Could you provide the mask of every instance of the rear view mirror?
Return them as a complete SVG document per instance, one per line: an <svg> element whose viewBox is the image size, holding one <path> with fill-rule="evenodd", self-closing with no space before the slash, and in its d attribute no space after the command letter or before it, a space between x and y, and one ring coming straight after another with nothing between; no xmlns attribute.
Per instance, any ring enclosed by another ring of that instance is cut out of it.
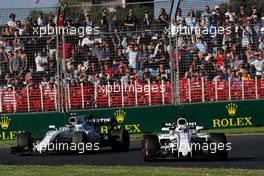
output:
<svg viewBox="0 0 264 176"><path fill-rule="evenodd" d="M56 129L55 125L49 125L49 128L52 129Z"/></svg>
<svg viewBox="0 0 264 176"><path fill-rule="evenodd" d="M196 131L200 131L201 130L205 128L202 126L196 126Z"/></svg>

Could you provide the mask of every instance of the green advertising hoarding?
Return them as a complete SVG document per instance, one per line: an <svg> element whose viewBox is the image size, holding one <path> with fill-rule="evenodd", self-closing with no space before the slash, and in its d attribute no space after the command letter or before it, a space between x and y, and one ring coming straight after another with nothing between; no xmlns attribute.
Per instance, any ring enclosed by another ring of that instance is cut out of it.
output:
<svg viewBox="0 0 264 176"><path fill-rule="evenodd" d="M202 125L207 128L213 129L218 128L232 128L245 127L264 126L264 100L248 100L246 101L220 102L214 103L205 103L182 105L177 108L178 113L182 114L188 117L189 120L198 121Z"/></svg>
<svg viewBox="0 0 264 176"><path fill-rule="evenodd" d="M75 115L93 114L94 118L116 118L118 123L118 127L123 127L127 129L131 134L135 134L147 132L151 132L158 131L162 122L169 120L171 121L175 119L176 106L155 106L157 107L120 108L98 109L78 111L74 111L66 113L36 113L14 114L2 114L0 117L0 126L1 124L0 140L15 139L18 133L22 131L30 131L34 137L40 137L44 135L49 129L48 128L49 125L55 125L56 127L60 127L67 123L70 116L74 114ZM106 133L108 126L101 126L99 130L102 133Z"/></svg>
<svg viewBox="0 0 264 176"><path fill-rule="evenodd" d="M73 111L65 113L50 112L42 113L32 113L10 114L0 114L0 140L16 139L17 134L22 131L30 131L34 137L41 137L49 130L48 125L54 125L60 127L67 123L69 117L73 114L79 115L88 114L92 114L96 118L115 118L118 123L118 127L124 127L132 134L151 132L159 132L161 128L162 123L175 121L178 115L186 117L188 121L195 121L206 128L234 128L243 127L264 126L264 100L255 100L253 101L241 101L225 102L209 103L189 104L177 106L162 106L142 107L118 108L96 109L77 111ZM101 126L99 129L101 133L106 133L108 126Z"/></svg>

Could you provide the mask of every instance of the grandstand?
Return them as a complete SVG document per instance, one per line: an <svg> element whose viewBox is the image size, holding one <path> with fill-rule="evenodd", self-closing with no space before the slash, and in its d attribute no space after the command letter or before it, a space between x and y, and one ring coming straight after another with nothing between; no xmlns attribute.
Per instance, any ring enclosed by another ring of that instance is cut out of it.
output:
<svg viewBox="0 0 264 176"><path fill-rule="evenodd" d="M119 4L68 6L65 18L56 17L58 8L40 8L0 9L2 26L0 40L0 112L4 113L23 112L69 111L76 109L84 109L114 107L163 105L189 103L222 101L264 98L264 24L255 7L249 10L249 14L243 12L243 6L240 14L235 14L231 6L223 4L229 1L223 0L194 1L184 0L166 1L165 0L143 3L132 3L128 5ZM193 31L187 34L177 33L173 36L167 31L169 27L185 27L207 28L214 27L218 28L222 27L230 29L230 34L226 30L221 34L212 37L213 30L206 34L202 33L198 35ZM74 31L62 33L47 31L48 27L58 27L59 23L67 29L79 29ZM78 30L87 27L89 31L85 35ZM177 92L173 91L176 85ZM40 31L44 34L39 36ZM205 11L207 5L209 10Z"/></svg>

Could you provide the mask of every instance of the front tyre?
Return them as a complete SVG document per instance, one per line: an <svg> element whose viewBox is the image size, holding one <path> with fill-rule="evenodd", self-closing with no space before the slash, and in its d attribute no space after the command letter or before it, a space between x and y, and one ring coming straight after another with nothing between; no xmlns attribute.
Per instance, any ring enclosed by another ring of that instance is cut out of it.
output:
<svg viewBox="0 0 264 176"><path fill-rule="evenodd" d="M151 161L155 160L155 156L156 154L160 149L159 140L157 135L144 135L142 138L142 148L141 152L142 158L144 161Z"/></svg>
<svg viewBox="0 0 264 176"><path fill-rule="evenodd" d="M128 131L124 129L114 129L110 131L109 140L110 145L113 151L127 151L129 149L130 143L130 137Z"/></svg>
<svg viewBox="0 0 264 176"><path fill-rule="evenodd" d="M17 147L18 147L24 150L30 150L34 147L33 146L32 136L30 132L22 132L18 135L17 140Z"/></svg>

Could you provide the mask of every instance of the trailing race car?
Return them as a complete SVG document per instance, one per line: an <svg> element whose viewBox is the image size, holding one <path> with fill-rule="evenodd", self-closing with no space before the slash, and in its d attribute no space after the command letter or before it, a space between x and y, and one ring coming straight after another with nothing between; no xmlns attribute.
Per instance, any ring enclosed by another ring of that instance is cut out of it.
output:
<svg viewBox="0 0 264 176"><path fill-rule="evenodd" d="M71 116L69 119L69 123L62 127L57 130L53 124L48 127L53 129L48 131L45 136L42 140L34 139L30 132L23 132L18 135L17 140L17 146L11 148L11 153L46 153L51 150L55 150L56 152L65 151L77 151L80 153L84 153L84 151L99 150L100 147L105 147L109 146L115 151L124 151L128 150L130 143L130 139L128 131L125 129L116 129L116 119L95 119L91 116ZM101 125L108 125L110 126L108 134L102 134L97 131Z"/></svg>
<svg viewBox="0 0 264 176"><path fill-rule="evenodd" d="M190 123L189 124L185 118L179 118L176 123L165 123L163 126L160 134L147 134L143 135L142 140L142 157L145 161L149 161L157 159L170 159L193 158L203 158L210 159L223 160L227 158L228 152L231 148L231 143L227 143L226 136L222 133L202 133L198 132L204 127L199 126L194 122Z"/></svg>

